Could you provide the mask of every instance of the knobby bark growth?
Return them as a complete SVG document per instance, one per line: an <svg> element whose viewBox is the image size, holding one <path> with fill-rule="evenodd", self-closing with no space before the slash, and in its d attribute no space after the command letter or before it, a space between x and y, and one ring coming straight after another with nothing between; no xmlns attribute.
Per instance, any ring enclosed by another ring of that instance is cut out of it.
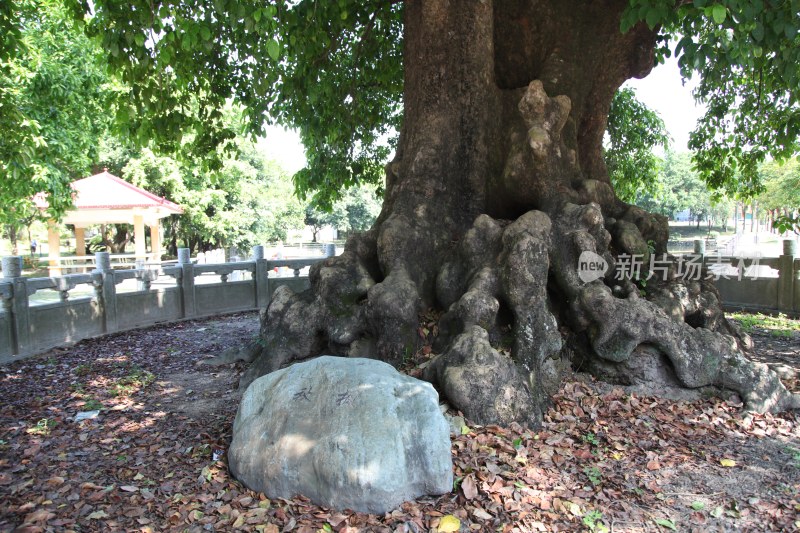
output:
<svg viewBox="0 0 800 533"><path fill-rule="evenodd" d="M633 382L654 372L685 387L718 386L738 391L750 409L763 411L797 407L799 403L766 367L750 362L744 355L748 341L723 318L715 289L707 282L688 282L675 278L648 285L646 298L635 284L607 277L585 284L578 276L578 256L593 251L612 265L620 254L664 253L668 232L666 220L616 199L601 154L611 97L627 78L644 76L652 69L656 34L642 24L623 36L618 25L626 0L407 0L405 4L405 114L397 156L386 168L386 199L373 229L349 239L343 254L311 269L311 289L299 295L281 287L263 318L261 349L249 352L253 361L241 384L295 361L321 354L375 357L397 365L417 348L419 312L429 308L442 310L436 353L425 374L450 403L478 423L538 422L565 369L577 364L616 381Z"/></svg>

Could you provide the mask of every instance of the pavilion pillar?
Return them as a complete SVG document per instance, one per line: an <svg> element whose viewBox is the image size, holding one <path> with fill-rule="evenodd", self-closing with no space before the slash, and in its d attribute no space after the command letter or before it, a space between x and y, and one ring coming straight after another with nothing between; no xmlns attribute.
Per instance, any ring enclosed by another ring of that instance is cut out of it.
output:
<svg viewBox="0 0 800 533"><path fill-rule="evenodd" d="M75 238L76 244L76 256L86 256L85 233L85 228L75 226L74 231Z"/></svg>
<svg viewBox="0 0 800 533"><path fill-rule="evenodd" d="M145 230L144 220L142 215L138 214L134 216L134 230L135 252L135 260L142 260L146 259L146 253Z"/></svg>
<svg viewBox="0 0 800 533"><path fill-rule="evenodd" d="M58 225L55 220L48 220L48 253L49 275L52 276L61 276L60 257L60 237Z"/></svg>
<svg viewBox="0 0 800 533"><path fill-rule="evenodd" d="M83 257L86 255L85 234L85 228L81 227L75 226L74 231L76 246L76 257ZM82 273L85 272L85 268L81 268L77 271ZM82 265L85 263L79 261L77 264Z"/></svg>
<svg viewBox="0 0 800 533"><path fill-rule="evenodd" d="M151 252L153 256L155 261L161 261L161 250L160 222L161 221L156 220L154 224L150 226L151 244Z"/></svg>

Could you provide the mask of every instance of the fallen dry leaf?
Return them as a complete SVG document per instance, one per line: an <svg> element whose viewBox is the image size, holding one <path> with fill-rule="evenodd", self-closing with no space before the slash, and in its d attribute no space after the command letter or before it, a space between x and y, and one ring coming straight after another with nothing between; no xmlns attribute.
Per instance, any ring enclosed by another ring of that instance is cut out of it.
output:
<svg viewBox="0 0 800 533"><path fill-rule="evenodd" d="M475 480L474 476L470 474L463 479L461 483L461 488L465 496L468 500L472 500L478 497L478 489Z"/></svg>
<svg viewBox="0 0 800 533"><path fill-rule="evenodd" d="M446 515L441 518L437 527L437 531L444 533L451 533L456 532L460 530L461 524L460 520L456 517L452 515Z"/></svg>
<svg viewBox="0 0 800 533"><path fill-rule="evenodd" d="M106 518L109 516L104 510L98 510L87 515L87 519L91 520L95 520L99 519Z"/></svg>
<svg viewBox="0 0 800 533"><path fill-rule="evenodd" d="M586 380L565 380L538 428L480 426L467 419L468 434L452 437L454 474L463 479L458 493L420 499L381 516L331 511L314 505L302 497L268 500L231 479L224 460L211 463L214 451L227 448L240 393L231 385L238 381L243 366L210 369L195 363L231 344L248 342L260 329L256 313L163 326L86 341L57 353L53 364L37 357L0 367L0 486L4 513L0 513L0 531L12 531L31 519L28 531L59 530L170 531L214 529L227 532L235 524L248 531L332 533L436 531L447 515L459 521L461 531L494 531L504 523L509 531L577 531L587 529L584 519L596 510L604 523L655 525L653 516L686 527L704 528L707 521L720 530L793 531L798 511L796 492L773 490L777 486L794 487L793 470L784 468L794 460L785 443L800 441L798 414L755 415L750 426L743 425L738 405L716 400L678 402L633 395ZM80 425L58 422L47 435L29 435L25 430L45 418L54 420L92 398L107 406L103 418ZM144 390L116 397L109 392L117 382L134 371L152 373L156 379ZM774 358L791 365L792 356L800 362L799 339L780 339L767 336L761 341L774 342ZM721 467L720 458L734 460L730 450L736 450L736 468ZM703 493L704 511L690 506Z"/></svg>

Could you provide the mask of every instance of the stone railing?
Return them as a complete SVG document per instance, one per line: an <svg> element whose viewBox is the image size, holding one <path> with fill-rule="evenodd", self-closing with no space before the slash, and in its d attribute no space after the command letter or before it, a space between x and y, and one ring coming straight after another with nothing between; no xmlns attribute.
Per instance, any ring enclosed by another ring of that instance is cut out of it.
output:
<svg viewBox="0 0 800 533"><path fill-rule="evenodd" d="M702 257L703 264L714 272L716 267L715 282L725 308L732 311L739 310L758 311L772 313L778 312L794 317L800 316L800 258L796 239L783 240L783 254L778 257L751 257L747 258L710 254L706 255L702 241L696 242L694 252Z"/></svg>
<svg viewBox="0 0 800 533"><path fill-rule="evenodd" d="M2 304L0 315L0 364L87 338L171 321L266 308L276 288L283 284L299 292L309 286L309 279L300 271L325 258L266 260L263 246L255 246L251 261L199 265L193 264L188 249L178 249L178 263L172 266L148 267L140 264L138 269L113 270L108 252L96 253L96 268L88 273L40 278L21 277L22 261L20 257L2 257L3 276L0 280L0 297ZM32 304L31 297L41 290L58 291L58 301L36 305ZM136 280L136 289L127 293L118 287L127 280ZM70 292L79 286L91 288L81 296L70 297ZM276 270L285 271L289 276L276 276ZM336 249L327 249L330 256Z"/></svg>
<svg viewBox="0 0 800 533"><path fill-rule="evenodd" d="M255 246L251 261L213 264L192 264L188 249L179 249L178 263L173 266L148 266L127 270L112 270L109 253L96 253L96 269L88 273L42 278L21 278L22 258L5 256L2 260L3 276L0 280L0 297L2 304L0 315L0 364L93 336L184 319L266 308L276 288L284 284L299 292L309 286L308 277L300 275L302 270L324 258L266 260L263 246ZM779 312L792 316L800 316L800 261L795 240L785 240L781 257L741 258L707 254L701 240L695 247L695 255L717 278L716 283L726 309ZM30 298L40 290L58 291L58 301L33 306ZM70 292L80 285L92 288L87 295L71 297ZM127 280L135 280L136 290L125 292L117 288ZM285 271L289 276L276 276L276 270ZM326 254L333 255L336 251L331 247Z"/></svg>

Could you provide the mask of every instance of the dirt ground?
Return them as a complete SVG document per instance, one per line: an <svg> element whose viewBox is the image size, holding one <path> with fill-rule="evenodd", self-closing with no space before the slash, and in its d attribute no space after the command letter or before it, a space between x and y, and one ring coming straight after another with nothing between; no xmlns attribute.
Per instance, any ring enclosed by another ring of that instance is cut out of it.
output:
<svg viewBox="0 0 800 533"><path fill-rule="evenodd" d="M565 382L540 430L469 426L452 439L457 489L448 495L409 502L386 516L331 511L315 506L302 498L270 500L243 487L229 475L224 456L240 395L236 387L243 366L208 367L201 361L253 338L258 331L257 314L250 313L162 326L95 339L0 368L0 531L301 531L377 531L408 532L437 531L446 515L458 517L462 531L800 531L800 431L797 412L743 420L739 405L714 399L683 403L644 397L577 378ZM777 366L789 387L799 390L794 371L800 376L800 334L780 337L754 329L758 358Z"/></svg>

